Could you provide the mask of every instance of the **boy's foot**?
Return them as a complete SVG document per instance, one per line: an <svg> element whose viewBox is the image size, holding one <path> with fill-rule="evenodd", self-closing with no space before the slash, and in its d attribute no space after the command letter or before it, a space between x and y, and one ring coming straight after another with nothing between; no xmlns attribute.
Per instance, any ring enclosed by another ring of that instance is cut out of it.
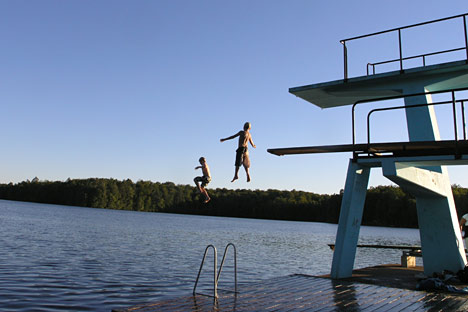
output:
<svg viewBox="0 0 468 312"><path fill-rule="evenodd" d="M211 199L212 198L207 198L204 202L205 204L209 202Z"/></svg>
<svg viewBox="0 0 468 312"><path fill-rule="evenodd" d="M235 176L232 180L231 182L233 182L238 179L238 176Z"/></svg>
<svg viewBox="0 0 468 312"><path fill-rule="evenodd" d="M250 182L251 181L250 177L247 177L247 182Z"/></svg>

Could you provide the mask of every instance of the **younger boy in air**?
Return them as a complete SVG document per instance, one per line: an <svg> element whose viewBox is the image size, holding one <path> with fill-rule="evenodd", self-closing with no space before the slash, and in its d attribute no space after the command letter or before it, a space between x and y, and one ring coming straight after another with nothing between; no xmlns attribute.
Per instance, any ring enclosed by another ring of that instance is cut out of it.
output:
<svg viewBox="0 0 468 312"><path fill-rule="evenodd" d="M210 198L205 188L207 184L211 181L211 177L209 168L204 157L200 157L199 160L201 166L199 166L195 167L195 170L200 169L202 169L203 176L198 176L194 178L194 181L197 187L201 193L205 196L205 200L204 203L208 203L210 200Z"/></svg>
<svg viewBox="0 0 468 312"><path fill-rule="evenodd" d="M246 122L242 130L235 134L229 137L220 139L220 142L224 142L224 141L232 139L239 136L238 147L236 151L235 170L234 177L231 182L233 182L238 179L238 171L242 163L246 172L247 178L247 182L251 181L249 173L250 162L248 150L247 146L248 146L249 141L252 147L256 148L256 145L253 143L251 135L249 131L252 125L248 122Z"/></svg>

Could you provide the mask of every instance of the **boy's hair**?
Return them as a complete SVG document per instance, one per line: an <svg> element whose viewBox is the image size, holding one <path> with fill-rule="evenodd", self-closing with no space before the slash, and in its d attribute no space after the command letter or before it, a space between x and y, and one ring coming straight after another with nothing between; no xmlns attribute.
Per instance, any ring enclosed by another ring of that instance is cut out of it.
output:
<svg viewBox="0 0 468 312"><path fill-rule="evenodd" d="M243 126L244 131L248 130L251 126L250 122L247 122L244 124L244 128Z"/></svg>
<svg viewBox="0 0 468 312"><path fill-rule="evenodd" d="M200 157L199 160L200 164L202 162L205 162L206 161L204 157Z"/></svg>

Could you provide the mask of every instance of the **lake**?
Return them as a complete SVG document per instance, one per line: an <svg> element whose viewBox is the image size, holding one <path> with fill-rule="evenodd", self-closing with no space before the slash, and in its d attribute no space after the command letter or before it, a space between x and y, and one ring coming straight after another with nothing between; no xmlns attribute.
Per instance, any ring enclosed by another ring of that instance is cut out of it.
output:
<svg viewBox="0 0 468 312"><path fill-rule="evenodd" d="M218 266L221 261L225 246L231 242L237 247L238 279L239 284L258 280L297 273L317 275L330 273L332 253L327 244L335 242L337 225L323 223L279 221L124 211L7 201L0 200L0 311L106 311L154 301L162 298L191 294L206 246L212 244L218 248ZM359 242L363 244L420 245L419 231L415 229L401 229L378 227L362 227ZM401 250L357 249L355 268L388 263L400 263ZM213 254L210 249L197 291L208 293L213 279ZM220 280L220 288L226 289L233 288L233 250L230 248Z"/></svg>

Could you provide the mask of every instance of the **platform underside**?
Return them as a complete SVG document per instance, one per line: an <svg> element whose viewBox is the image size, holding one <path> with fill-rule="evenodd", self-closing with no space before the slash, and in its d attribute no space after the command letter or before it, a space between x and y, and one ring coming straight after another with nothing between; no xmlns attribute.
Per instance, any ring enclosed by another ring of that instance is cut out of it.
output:
<svg viewBox="0 0 468 312"><path fill-rule="evenodd" d="M427 91L439 91L462 88L466 88L468 79L468 66L467 61L452 62L391 72L379 74L334 81L290 88L289 92L321 108L328 108L354 104L358 101L396 96L404 95L407 87L417 82L417 85L424 86Z"/></svg>
<svg viewBox="0 0 468 312"><path fill-rule="evenodd" d="M406 142L402 142L359 144L327 145L323 146L290 147L288 148L274 148L268 149L269 153L280 156L286 155L305 154L328 153L351 152L357 157L395 157L418 156L439 156L443 155L452 156L458 159L464 155L468 155L468 141L464 140L460 141L450 140L442 141L428 141Z"/></svg>

